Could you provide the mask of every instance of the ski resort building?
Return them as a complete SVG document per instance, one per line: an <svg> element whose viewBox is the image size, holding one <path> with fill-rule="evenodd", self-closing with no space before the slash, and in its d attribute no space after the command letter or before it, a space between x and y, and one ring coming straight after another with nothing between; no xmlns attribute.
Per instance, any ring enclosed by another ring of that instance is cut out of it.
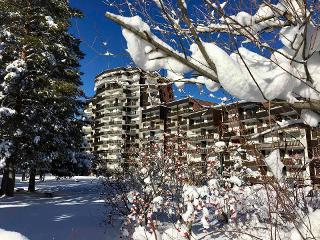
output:
<svg viewBox="0 0 320 240"><path fill-rule="evenodd" d="M138 68L118 68L102 72L95 78L95 95L92 101L94 118L93 129L93 151L99 158L101 162L100 165L101 171L107 170L111 171L116 168L123 167L128 159L135 157L137 152L139 152L139 147L140 143L139 132L141 121L142 110L150 108L158 105L162 102L171 101L173 97L171 86L164 84L165 80L157 75L146 72Z"/></svg>
<svg viewBox="0 0 320 240"><path fill-rule="evenodd" d="M319 161L319 129L307 126L300 118L299 113L290 107L271 104L272 105L257 103L235 103L221 108L223 129L221 138L230 145L241 146L236 152L236 156L230 154L230 151L226 151L223 155L223 159L225 166L234 165L236 161L241 161L242 165L260 173L267 178L272 177L276 174L283 176L286 179L295 183L302 182L306 179L310 180L314 183L318 183L320 178L318 163ZM267 158L274 150L278 150L280 156L276 164L282 166L282 173L273 173L266 163ZM255 181L253 174L251 181Z"/></svg>
<svg viewBox="0 0 320 240"><path fill-rule="evenodd" d="M277 175L294 184L302 183L306 179L315 184L320 184L320 133L318 128L312 128L304 124L298 113L289 106L244 102L232 103L228 105L218 105L213 103L192 98L174 100L171 86L162 83L166 80L157 75L145 72L137 68L126 69L122 68L106 71L97 76L95 83L96 93L91 103L86 110L91 113L94 119L91 131L87 129L87 136L90 144L89 149L101 158L101 171L106 171L125 166L129 161L133 161L138 158L141 149L146 149L154 144L162 146L165 153L166 143L174 143L179 160L186 161L194 173L194 179L200 180L205 177L212 168L218 168L219 173L227 176L233 171L243 171L247 173L247 180L253 183L261 181L271 180ZM276 165L282 167L276 171L266 165L271 153L278 154Z"/></svg>

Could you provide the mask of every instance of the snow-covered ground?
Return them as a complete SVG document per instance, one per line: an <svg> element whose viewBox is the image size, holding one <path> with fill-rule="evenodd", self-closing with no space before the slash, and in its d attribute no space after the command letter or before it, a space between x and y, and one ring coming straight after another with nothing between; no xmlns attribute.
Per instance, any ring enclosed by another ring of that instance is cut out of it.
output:
<svg viewBox="0 0 320 240"><path fill-rule="evenodd" d="M12 198L4 197L0 197L0 229L18 232L32 240L112 240L117 238L119 226L119 222L115 221L114 227L104 223L106 209L104 201L99 198L102 191L102 187L98 179L93 177L77 177L70 179L55 180L55 177L47 177L45 182L37 182L37 193L33 194L23 193L18 193ZM22 182L17 178L16 188L27 189L27 182ZM53 197L45 196L42 192L53 192ZM10 239L0 239L3 240L12 240Z"/></svg>

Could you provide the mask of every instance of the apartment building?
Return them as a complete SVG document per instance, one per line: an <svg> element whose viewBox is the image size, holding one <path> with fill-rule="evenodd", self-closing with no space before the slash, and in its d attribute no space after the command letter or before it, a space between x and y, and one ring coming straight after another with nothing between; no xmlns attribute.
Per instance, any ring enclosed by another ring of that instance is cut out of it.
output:
<svg viewBox="0 0 320 240"><path fill-rule="evenodd" d="M140 143L139 132L141 121L142 110L159 104L163 101L171 101L173 94L170 86L163 84L165 80L155 74L149 73L137 68L119 68L105 71L97 76L95 80L95 95L92 102L94 118L93 151L98 155L101 162L100 167L102 171L110 171L125 166L127 160L137 157Z"/></svg>
<svg viewBox="0 0 320 240"><path fill-rule="evenodd" d="M208 168L213 168L215 163L219 160L218 158L219 156L216 151L216 143L220 141L220 137L221 135L220 130L221 122L222 118L220 110L210 108L208 109L202 109L189 114L188 119L188 129L187 133L188 149L188 161L191 167L198 170L199 173L206 173Z"/></svg>
<svg viewBox="0 0 320 240"><path fill-rule="evenodd" d="M277 148L280 153L280 160L283 165L282 175L289 181L298 182L309 178L314 183L320 183L320 130L305 125L299 117L299 113L289 107L271 104L240 102L227 105L217 105L213 103L192 98L173 100L173 94L171 86L162 84L165 80L155 74L145 72L138 68L120 68L106 71L98 75L95 82L96 95L91 103L87 105L86 113L94 117L94 124L84 129L87 134L89 144L88 148L100 157L102 163L100 167L104 171L125 166L126 161L133 161L137 159L140 151L156 143L165 153L166 143L173 142L180 161L186 161L195 174L195 179L208 173L208 169L219 169L219 173L228 176L237 166L241 170L249 168L249 172L261 174L264 181L268 179L272 180L272 174L266 165L265 158ZM253 176L248 177L248 181L255 182L260 181Z"/></svg>
<svg viewBox="0 0 320 240"><path fill-rule="evenodd" d="M169 107L164 106L164 104L148 108L142 110L142 116L140 130L140 138L141 148L147 147L151 144L156 144L164 146L168 123L167 124L168 118Z"/></svg>
<svg viewBox="0 0 320 240"><path fill-rule="evenodd" d="M282 170L283 177L289 182L299 183L309 178L313 183L319 183L320 176L319 145L320 135L319 130L305 125L299 117L299 113L288 107L277 105L268 105L257 103L243 102L226 105L218 105L191 98L170 102L164 105L148 109L142 117L143 126L140 130L146 134L141 135L142 141L150 142L150 139L165 142L172 141L176 143L180 158L186 161L195 174L194 178L199 180L207 174L208 169L217 169L222 174L227 176L238 167L237 171L248 169L248 175L247 180L253 183L273 179L272 173L265 163L265 158L273 151L278 149L280 154L280 161L284 166ZM225 147L218 149L217 144ZM256 175L262 175L259 179Z"/></svg>
<svg viewBox="0 0 320 240"><path fill-rule="evenodd" d="M216 127L221 118L219 110L212 109L214 103L192 98L187 98L173 101L151 108L143 110L141 127L140 132L142 147L147 147L151 143L155 143L165 151L166 146L174 144L178 160L187 162L191 169L195 168L200 171L196 173L205 171L206 162L210 155L213 155L207 147L210 146L211 140L211 133L215 132L217 138ZM202 138L199 136L196 134L202 134ZM206 125L201 124L202 120ZM195 173L195 178L198 176Z"/></svg>
<svg viewBox="0 0 320 240"><path fill-rule="evenodd" d="M183 159L187 160L187 153L188 147L187 143L189 123L189 116L193 113L206 108L212 107L214 104L211 102L203 101L199 99L189 98L191 97L167 103L167 107L170 109L168 113L168 119L167 124L168 122L167 130L168 128L168 133L172 138L176 139L177 145L179 152L179 156Z"/></svg>
<svg viewBox="0 0 320 240"><path fill-rule="evenodd" d="M318 165L319 131L317 128L312 128L304 124L300 118L299 113L289 107L271 104L247 103L237 103L227 106L221 107L223 128L221 138L230 145L237 147L241 145L241 148L235 152L227 151L223 154L224 166L232 166L237 162L241 161L242 165L260 173L264 176L264 180L269 178L272 179L272 173L267 167L264 159L275 149L279 149L281 163L284 165L282 173L287 180L297 182L309 179L316 183L320 177ZM311 164L308 163L313 159Z"/></svg>

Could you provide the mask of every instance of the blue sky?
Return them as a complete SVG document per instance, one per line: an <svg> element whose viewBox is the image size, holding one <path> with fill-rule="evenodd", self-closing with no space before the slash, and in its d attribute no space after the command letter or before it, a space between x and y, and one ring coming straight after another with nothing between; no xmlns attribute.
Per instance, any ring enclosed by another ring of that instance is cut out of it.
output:
<svg viewBox="0 0 320 240"><path fill-rule="evenodd" d="M80 19L73 19L73 24L70 30L71 33L82 40L81 49L85 53L85 57L81 62L81 70L83 73L82 80L84 84L83 88L87 96L92 96L94 93L93 89L94 85L94 79L96 75L104 70L116 67L126 66L132 62L126 52L126 44L125 40L122 36L120 27L104 17L104 13L107 11L107 7L102 0L71 0L71 5L81 10L84 14L84 18ZM108 51L117 55L114 56L104 56L103 54Z"/></svg>
<svg viewBox="0 0 320 240"><path fill-rule="evenodd" d="M109 10L107 5L101 0L70 0L72 7L80 9L84 14L84 18L80 19L73 19L70 31L72 34L82 40L81 49L85 53L85 57L81 62L81 70L83 73L82 79L83 83L83 88L87 96L93 96L94 92L94 80L95 76L104 70L119 67L133 66L132 61L126 51L126 42L121 33L121 28L109 20L104 16L105 12ZM214 99L209 96L210 92L205 89L201 95L196 86L187 85L185 88L185 93L181 93L175 89L175 95L179 98L187 97L186 93L191 96L205 100L216 101L216 99ZM113 56L108 56L102 55L108 51L115 55ZM215 93L215 95L221 96L221 93Z"/></svg>

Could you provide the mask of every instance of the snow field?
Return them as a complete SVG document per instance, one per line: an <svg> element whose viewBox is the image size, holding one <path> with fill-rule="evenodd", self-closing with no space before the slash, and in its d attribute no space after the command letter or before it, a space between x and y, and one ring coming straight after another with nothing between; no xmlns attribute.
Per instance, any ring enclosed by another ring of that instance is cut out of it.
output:
<svg viewBox="0 0 320 240"><path fill-rule="evenodd" d="M99 197L102 190L99 178L82 176L66 179L56 180L55 176L46 176L45 182L36 182L37 193L29 194L25 192L19 192L12 198L4 197L0 197L0 229L6 229L0 231L0 240L62 240L86 240L90 239L99 240L112 240L117 238L120 221L114 219L113 226L104 224L106 207L104 201ZM17 176L16 189L27 189L27 182L22 182L20 176ZM43 192L52 192L54 197L46 197ZM18 232L13 234L11 231Z"/></svg>

